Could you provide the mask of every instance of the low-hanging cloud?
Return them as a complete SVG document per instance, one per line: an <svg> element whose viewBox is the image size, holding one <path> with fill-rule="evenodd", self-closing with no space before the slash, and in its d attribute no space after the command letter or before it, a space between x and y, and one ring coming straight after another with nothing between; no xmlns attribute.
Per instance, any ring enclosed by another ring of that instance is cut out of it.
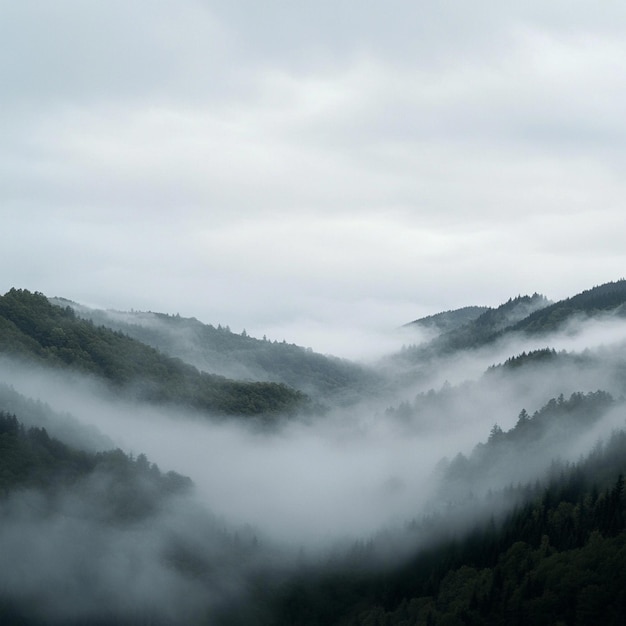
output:
<svg viewBox="0 0 626 626"><path fill-rule="evenodd" d="M505 429L512 428L522 407L531 413L555 396L603 389L616 394L623 383L612 364L619 363L619 341L626 328L619 317L601 321L579 322L562 332L538 339L518 337L453 359L436 362L437 377L419 378L387 372L394 384L382 388L378 394L346 408L332 408L328 414L283 422L268 431L237 420L212 419L179 409L153 406L110 396L95 382L82 377L70 378L37 370L3 366L2 377L20 392L44 399L57 411L67 411L86 424L101 430L126 452L145 453L160 466L191 476L205 505L231 525L249 524L274 541L323 546L341 537L365 537L388 525L416 516L437 487L432 472L443 457L453 458L458 452L469 453L476 443L485 440L495 422ZM485 373L488 367L516 354L539 347L556 345L559 350L587 345L595 360L582 367L574 360L544 367L540 364L509 376L499 370ZM409 402L412 412L404 418L400 403ZM613 338L610 359L603 344Z"/></svg>

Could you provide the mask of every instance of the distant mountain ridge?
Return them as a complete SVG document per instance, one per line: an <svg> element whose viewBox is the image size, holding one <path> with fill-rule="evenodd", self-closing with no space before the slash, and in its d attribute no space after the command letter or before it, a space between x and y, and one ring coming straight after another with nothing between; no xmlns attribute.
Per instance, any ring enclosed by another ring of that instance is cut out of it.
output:
<svg viewBox="0 0 626 626"><path fill-rule="evenodd" d="M531 296L518 296L495 308L488 308L473 319L463 324L454 326L425 344L413 347L403 352L403 358L413 361L437 355L450 354L459 350L470 349L484 345L492 341L532 313L545 307L550 303L545 296L536 293Z"/></svg>
<svg viewBox="0 0 626 626"><path fill-rule="evenodd" d="M450 310L431 315L417 319L404 325L404 327L419 327L429 329L434 329L441 332L446 332L451 331L477 319L482 314L490 308L485 306L467 306L458 309Z"/></svg>
<svg viewBox="0 0 626 626"><path fill-rule="evenodd" d="M536 293L531 296L520 296L513 298L496 308L489 308L470 321L460 325L455 325L427 343L410 347L402 352L401 358L414 362L440 355L451 354L461 350L477 348L488 344L508 334L521 333L528 335L539 335L560 329L567 323L576 319L608 314L622 316L626 315L626 280L620 280L597 286L568 298L552 303L544 296Z"/></svg>
<svg viewBox="0 0 626 626"><path fill-rule="evenodd" d="M227 327L205 324L196 319L153 312L125 312L94 309L60 298L50 298L51 302L63 306L70 306L79 316L123 333L171 356L179 358L203 371L240 380L251 380L282 383L314 396L348 400L350 395L359 394L378 384L378 378L373 371L344 359L317 353L297 345L251 337L245 331L240 334L234 333Z"/></svg>
<svg viewBox="0 0 626 626"><path fill-rule="evenodd" d="M584 291L571 297L558 301L532 313L509 329L515 331L521 330L527 333L534 333L538 334L555 330L568 321L577 316L589 317L610 312L620 316L626 316L626 279L620 280L603 284Z"/></svg>

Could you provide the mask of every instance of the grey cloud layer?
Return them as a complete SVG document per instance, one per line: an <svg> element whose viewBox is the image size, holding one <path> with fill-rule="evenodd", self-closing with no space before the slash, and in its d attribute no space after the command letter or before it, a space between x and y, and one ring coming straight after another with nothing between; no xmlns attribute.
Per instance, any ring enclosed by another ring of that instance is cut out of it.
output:
<svg viewBox="0 0 626 626"><path fill-rule="evenodd" d="M337 300L356 317L356 304L377 297L396 312L412 299L413 314L475 303L495 304L518 290L545 291L553 298L617 277L625 260L618 239L622 218L625 91L620 60L624 58L623 7L609 2L600 10L586 3L509 3L505 6L395 2L383 5L351 2L303 4L230 2L67 2L2 2L0 73L4 85L0 184L7 227L1 243L16 263L1 275L4 286L24 286L107 306L165 308L250 328L257 320L294 325L309 299ZM278 293L288 316L259 303L257 291ZM51 262L42 265L27 254L34 248ZM141 301L133 300L133 285L143 285Z"/></svg>

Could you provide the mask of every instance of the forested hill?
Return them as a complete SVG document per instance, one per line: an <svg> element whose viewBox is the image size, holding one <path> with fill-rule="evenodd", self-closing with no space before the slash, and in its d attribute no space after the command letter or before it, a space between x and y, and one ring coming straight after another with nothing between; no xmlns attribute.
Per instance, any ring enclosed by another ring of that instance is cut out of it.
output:
<svg viewBox="0 0 626 626"><path fill-rule="evenodd" d="M52 409L50 405L40 399L36 400L25 396L16 391L12 386L0 382L0 409L11 414L19 415L20 422L26 427L45 428L51 437L58 439L73 448L90 451L99 451L115 447L114 441L95 426L83 424L74 416L68 413L61 413Z"/></svg>
<svg viewBox="0 0 626 626"><path fill-rule="evenodd" d="M549 401L531 415L524 408L520 411L516 425L506 432L496 423L492 428L487 442L478 444L468 458L460 453L446 467L444 479L446 498L465 497L470 493L479 494L503 482L504 476L512 483L523 483L548 470L550 464L570 448L575 448L576 442L594 427L616 403L609 393L600 390L587 393L577 392L566 398L562 395Z"/></svg>
<svg viewBox="0 0 626 626"><path fill-rule="evenodd" d="M618 431L575 464L555 463L544 480L525 484L514 482L507 488L480 500L466 491L464 503L451 504L440 512L416 520L406 527L408 535L426 533L428 540L403 563L384 568L370 566L386 550L385 535L366 544L356 544L329 564L307 569L264 601L268 616L265 622L274 626L300 625L409 626L479 625L483 626L572 624L581 626L622 625L626 611L626 497L624 482L626 467L626 432ZM509 442L535 438L553 422L588 417L592 422L599 418L612 399L601 393L554 401L532 417L522 416L522 424L508 433L492 432L490 439L466 464L481 473ZM234 614L223 620L225 626L243 626L251 616ZM477 506L492 512L491 520L482 515L474 526L468 521ZM498 507L504 501L517 503L514 509Z"/></svg>
<svg viewBox="0 0 626 626"><path fill-rule="evenodd" d="M554 331L564 327L566 323L578 319L585 319L610 314L624 316L626 312L626 279L614 282L606 283L552 304L543 295L521 296L512 299L496 308L489 308L473 320L441 333L438 337L425 344L410 347L402 352L401 358L413 362L429 358L433 356L450 354L462 350L478 348L512 333L524 333L528 335L537 335Z"/></svg>
<svg viewBox="0 0 626 626"><path fill-rule="evenodd" d="M451 310L420 318L404 325L407 327L419 327L427 329L432 329L441 332L448 332L453 330L473 321L488 310L490 307L482 306L467 306L459 309Z"/></svg>
<svg viewBox="0 0 626 626"><path fill-rule="evenodd" d="M403 352L403 357L412 360L417 360L436 355L449 354L460 350L471 349L487 344L503 334L506 330L525 318L533 312L540 310L548 305L548 300L542 295L536 293L531 296L520 296L513 298L496 308L488 308L475 318L467 322L441 334L427 344L414 347Z"/></svg>
<svg viewBox="0 0 626 626"><path fill-rule="evenodd" d="M210 614L220 602L231 604L226 582L242 575L243 565L259 553L255 542L232 534L206 510L193 504L194 488L190 479L173 471L163 472L143 454L129 455L118 448L94 453L73 448L50 436L45 428L25 427L17 416L0 410L0 562L2 574L0 589L0 623L9 626L128 626L138 624L214 624Z"/></svg>
<svg viewBox="0 0 626 626"><path fill-rule="evenodd" d="M95 376L105 382L118 392L133 394L150 402L176 404L219 415L276 415L292 412L306 404L308 398L304 394L283 384L267 382L241 382L200 372L196 368L126 335L77 317L70 307L61 307L51 304L43 294L12 288L0 300L0 353L55 368L68 368Z"/></svg>
<svg viewBox="0 0 626 626"><path fill-rule="evenodd" d="M201 323L198 319L151 312L123 312L94 309L66 300L55 298L51 302L73 308L77 315L122 332L169 355L180 358L201 370L233 378L280 382L310 394L326 398L331 395L335 400L353 399L376 386L379 381L374 371L344 359L320 354L299 346L282 341L253 338L244 331L240 334L231 332L230 328Z"/></svg>
<svg viewBox="0 0 626 626"><path fill-rule="evenodd" d="M106 506L101 501L100 514L120 520L128 520L145 517L155 511L159 500L169 495L190 489L192 485L191 480L172 471L164 474L141 453L136 459L118 449L95 453L75 449L48 435L47 429L35 427L25 428L15 415L0 410L0 501L10 493L27 488L49 490L64 486L76 486L77 482L94 473L108 473L113 479L106 486L112 491L106 495ZM97 495L101 497L106 493L101 490Z"/></svg>
<svg viewBox="0 0 626 626"><path fill-rule="evenodd" d="M626 280L622 279L614 282L610 282L584 291L579 294L555 303L532 313L512 326L509 330L514 331L523 331L527 333L543 333L556 330L569 320L578 317L585 318L610 313L623 317L626 315Z"/></svg>

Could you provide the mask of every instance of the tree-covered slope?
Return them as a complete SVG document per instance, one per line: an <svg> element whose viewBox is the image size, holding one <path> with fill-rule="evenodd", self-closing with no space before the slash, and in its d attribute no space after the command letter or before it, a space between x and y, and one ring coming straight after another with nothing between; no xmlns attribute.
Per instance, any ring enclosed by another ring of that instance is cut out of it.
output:
<svg viewBox="0 0 626 626"><path fill-rule="evenodd" d="M46 403L40 400L35 400L18 392L10 385L0 383L0 409L11 414L19 415L21 423L27 428L32 427L45 428L51 437L58 439L74 448L90 451L100 451L115 447L112 439L106 435L94 426L81 423L73 414L56 412Z"/></svg>
<svg viewBox="0 0 626 626"><path fill-rule="evenodd" d="M496 308L490 308L474 319L443 333L425 344L410 347L397 356L402 360L414 363L426 360L435 356L445 356L464 350L479 348L506 337L516 335L536 336L563 329L568 322L597 318L611 314L623 317L626 312L626 280L622 279L615 282L606 283L555 303L550 303L545 297L538 294L531 296L519 296Z"/></svg>
<svg viewBox="0 0 626 626"><path fill-rule="evenodd" d="M485 306L468 306L458 309L446 311L432 315L417 319L405 325L405 327L417 327L434 330L440 332L449 332L473 321L489 309Z"/></svg>
<svg viewBox="0 0 626 626"><path fill-rule="evenodd" d="M379 382L373 371L344 359L320 354L294 344L250 337L245 331L240 334L231 332L230 328L205 324L194 318L150 312L121 312L92 309L56 297L52 302L72 307L78 316L92 320L95 324L110 327L172 356L179 358L203 371L233 378L280 382L309 394L327 398L331 396L336 399L353 399Z"/></svg>
<svg viewBox="0 0 626 626"><path fill-rule="evenodd" d="M515 324L524 319L532 312L540 310L549 303L544 296L535 293L531 296L519 296L510 300L496 308L488 308L473 320L444 332L430 342L404 350L401 355L404 360L417 361L435 356L448 355L458 351L477 348L493 341L499 337Z"/></svg>
<svg viewBox="0 0 626 626"><path fill-rule="evenodd" d="M107 512L102 508L102 514L112 515L114 519L127 519L146 516L156 508L159 499L169 494L189 488L192 481L173 472L162 474L156 465L150 463L143 454L134 459L118 449L95 453L86 452L70 447L58 440L49 436L45 428L32 427L27 428L12 414L0 410L0 498L20 489L56 489L62 486L75 485L84 478L98 473L107 474L111 479L106 482L106 499L113 508Z"/></svg>
<svg viewBox="0 0 626 626"><path fill-rule="evenodd" d="M120 392L135 394L139 397L153 402L177 404L216 414L229 415L273 415L295 411L305 403L306 397L301 393L282 384L267 382L240 382L200 372L193 366L171 357L124 334L77 317L71 308L55 306L42 294L13 289L0 298L0 353L53 367L65 367L98 377Z"/></svg>
<svg viewBox="0 0 626 626"><path fill-rule="evenodd" d="M460 453L446 466L441 489L447 499L464 497L470 493L478 494L501 485L505 481L513 483L525 482L541 476L547 471L552 460L563 456L576 447L577 440L587 434L616 404L611 395L603 391L585 393L577 392L566 399L563 395L549 400L546 404L531 415L524 408L520 411L515 426L506 432L496 423L492 428L487 442L478 444L468 457Z"/></svg>
<svg viewBox="0 0 626 626"><path fill-rule="evenodd" d="M623 317L626 313L626 280L622 279L617 281L600 285L550 305L540 310L534 312L510 327L509 331L522 331L526 333L546 333L562 327L566 322L575 318L588 318L608 313L612 313Z"/></svg>
<svg viewBox="0 0 626 626"><path fill-rule="evenodd" d="M382 566L372 566L388 543L384 536L364 545L356 545L328 563L305 568L290 583L263 594L256 609L265 611L263 623L279 626L288 624L358 626L489 625L622 624L626 608L626 498L623 475L626 471L626 432L618 431L576 464L554 463L548 475L541 481L512 485L481 500L472 497L461 503L452 503L435 514L414 521L405 532L428 538L412 549L410 539L404 539L404 558ZM586 412L565 405L589 402L587 416L592 422L603 409L598 397L579 397L561 404L563 411L580 420ZM538 429L551 419L559 420L551 405L535 418ZM251 615L244 610L223 621L230 626L244 624ZM472 511L478 507L494 513L472 517ZM498 435L484 445L496 449ZM517 503L512 510L500 506L505 501ZM519 437L518 428L502 437Z"/></svg>
<svg viewBox="0 0 626 626"><path fill-rule="evenodd" d="M143 454L134 457L117 449L94 453L73 448L52 437L42 428L24 426L15 415L0 411L0 624L27 626L109 626L194 624L203 625L215 623L213 616L239 592L233 581L244 583L247 564L254 561L257 541L229 533L207 510L194 502L192 480L172 471L163 472Z"/></svg>
<svg viewBox="0 0 626 626"><path fill-rule="evenodd" d="M142 455L135 458L118 450L103 452L98 442L86 452L55 439L73 426L68 419L0 384L0 568L4 569L0 591L0 622L19 624L135 624L288 625L565 624L618 624L626 611L626 501L622 476L626 470L626 434L622 430L626 408L626 357L619 341L574 352L529 348L518 342L495 342L509 333L536 335L580 317L619 316L624 309L625 288L620 280L549 306L542 296L524 296L480 313L446 331L416 354L427 369L462 372L450 385L438 371L437 390L426 391L428 379L417 379L415 366L404 370L408 384L389 385L376 407L365 394L358 410L330 412L323 424L314 420L256 433L211 422L193 422L193 438L225 430L223 454L263 472L257 456L284 446L299 445L299 437L329 438L355 474L352 461L363 450L373 473L364 472L368 499L378 497L370 487L393 466L393 486L373 502L391 526L347 544L335 544L329 554L306 550L282 560L257 541L242 542L208 522L184 494L190 482L177 474L163 474ZM198 371L222 360L247 372L259 371L276 380L312 381L309 388L321 395L361 389L368 375L352 366L284 344L255 339L179 317L149 313L120 314L115 330L106 326L111 315L99 311L86 320L78 307L57 306L38 293L12 290L0 299L0 351L4 365L19 362L90 374L120 394L222 414L276 414L296 408L304 396L278 382L242 383ZM294 470L295 446L269 482L277 490L292 483L313 501L312 485ZM306 470L342 479L340 463L306 445ZM336 501L320 498L319 528L333 535L335 518L323 512ZM240 431L247 440L260 435L242 457L233 454ZM59 614L48 613L73 585L77 591ZM140 594L149 586L150 590L136 606L127 603L127 587ZM16 581L10 565L17 554L27 575ZM361 483L354 478L344 501L358 500ZM229 470L219 464L218 483L228 488ZM378 444L401 462L380 462ZM56 567L40 577L37 565L53 561ZM109 585L119 588L114 603L108 600ZM175 357L193 354L195 367ZM129 418L121 428L145 428ZM91 606L79 608L81 594L87 594ZM176 445L184 455L187 438L179 438ZM186 429L182 420L174 425L177 435ZM255 502L273 500L255 492ZM528 350L509 357L512 347ZM90 440L86 432L71 441ZM492 343L497 348L472 351ZM383 413L387 400L395 404Z"/></svg>

